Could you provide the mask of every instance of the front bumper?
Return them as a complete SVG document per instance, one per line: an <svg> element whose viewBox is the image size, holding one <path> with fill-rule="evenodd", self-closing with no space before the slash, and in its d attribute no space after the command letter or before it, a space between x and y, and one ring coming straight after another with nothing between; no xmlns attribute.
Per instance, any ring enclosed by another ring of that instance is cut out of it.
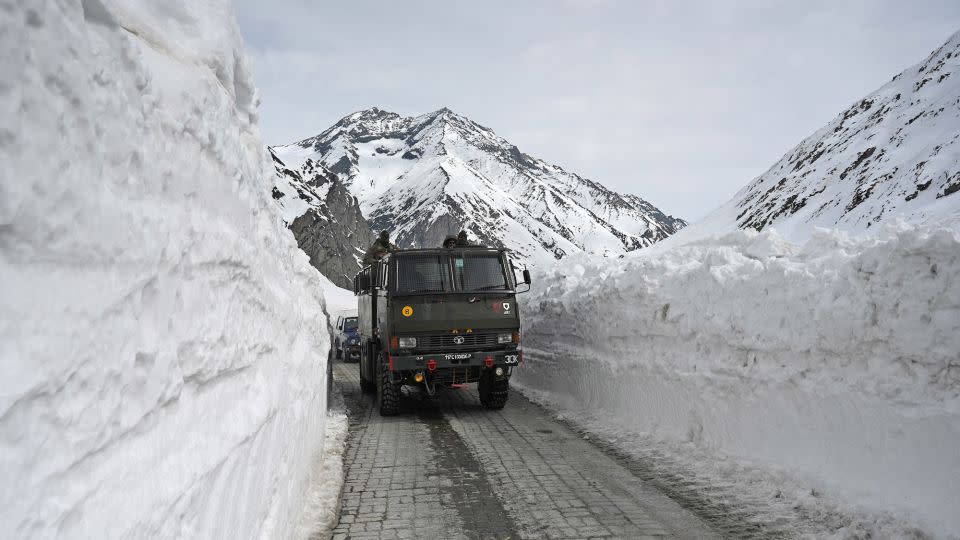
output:
<svg viewBox="0 0 960 540"><path fill-rule="evenodd" d="M355 359L360 359L360 345L349 345L344 348L344 354L346 358Z"/></svg>
<svg viewBox="0 0 960 540"><path fill-rule="evenodd" d="M505 350L504 349L491 351L453 352L444 352L432 354L419 353L415 354L396 353L389 355L390 367L391 371L419 371L428 372L431 365L435 364L435 371L478 367L488 367L488 358L492 359L492 366L511 367L519 365L522 361L522 350L518 349Z"/></svg>

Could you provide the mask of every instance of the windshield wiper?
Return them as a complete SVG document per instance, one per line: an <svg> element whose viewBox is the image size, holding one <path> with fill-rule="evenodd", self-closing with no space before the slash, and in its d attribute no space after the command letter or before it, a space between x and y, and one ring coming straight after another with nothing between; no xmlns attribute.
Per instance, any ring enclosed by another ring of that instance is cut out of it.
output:
<svg viewBox="0 0 960 540"><path fill-rule="evenodd" d="M501 289L506 290L506 286L504 285L489 285L487 286L475 288L472 290L479 291L489 290L496 289Z"/></svg>
<svg viewBox="0 0 960 540"><path fill-rule="evenodd" d="M427 292L440 293L444 291L440 290L427 288L423 289L414 289L406 291L403 292L408 293L418 293Z"/></svg>

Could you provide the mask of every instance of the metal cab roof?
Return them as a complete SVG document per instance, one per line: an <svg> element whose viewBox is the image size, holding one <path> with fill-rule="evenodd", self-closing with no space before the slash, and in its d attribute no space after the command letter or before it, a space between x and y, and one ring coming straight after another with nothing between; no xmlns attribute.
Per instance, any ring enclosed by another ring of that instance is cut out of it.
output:
<svg viewBox="0 0 960 540"><path fill-rule="evenodd" d="M482 246L456 246L458 247L448 248L439 247L433 248L420 248L402 249L388 253L386 257L391 257L406 254L431 254L435 253L442 254L460 251L466 251L479 252L494 253L511 252L506 248L502 248Z"/></svg>

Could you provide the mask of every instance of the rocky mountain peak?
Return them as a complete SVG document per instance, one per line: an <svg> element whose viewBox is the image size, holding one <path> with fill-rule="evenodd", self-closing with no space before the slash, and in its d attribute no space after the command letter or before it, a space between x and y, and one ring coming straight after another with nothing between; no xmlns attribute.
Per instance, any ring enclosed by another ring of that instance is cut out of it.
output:
<svg viewBox="0 0 960 540"><path fill-rule="evenodd" d="M618 193L527 154L486 127L445 107L421 116L405 117L376 108L350 114L317 136L292 144L274 148L284 161L301 164L310 159L341 176L375 229L390 229L401 246L437 246L445 236L465 228L475 240L491 245L508 247L532 261L554 260L582 250L614 257L656 242L684 226L685 222L667 215L637 196Z"/></svg>
<svg viewBox="0 0 960 540"><path fill-rule="evenodd" d="M290 167L270 148L276 173L273 190L273 198L281 209L282 217L296 239L300 248L308 255L311 264L334 283L341 287L350 288L353 277L360 268L360 256L374 239L369 222L364 218L358 202L338 176L320 163L308 158L298 166Z"/></svg>

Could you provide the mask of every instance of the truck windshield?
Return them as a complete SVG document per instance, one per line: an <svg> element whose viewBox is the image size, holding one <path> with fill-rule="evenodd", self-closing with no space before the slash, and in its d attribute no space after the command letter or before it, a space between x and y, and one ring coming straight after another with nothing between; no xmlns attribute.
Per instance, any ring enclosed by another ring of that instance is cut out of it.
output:
<svg viewBox="0 0 960 540"><path fill-rule="evenodd" d="M403 294L408 293L443 292L448 289L449 275L446 265L445 258L437 254L412 254L403 256L397 258L397 293Z"/></svg>
<svg viewBox="0 0 960 540"><path fill-rule="evenodd" d="M460 290L470 291L505 290L509 289L501 258L496 254L471 254L467 253L460 256L453 256L454 280Z"/></svg>
<svg viewBox="0 0 960 540"><path fill-rule="evenodd" d="M344 331L352 331L356 329L358 325L358 318L354 317L350 317L345 319L344 324Z"/></svg>

